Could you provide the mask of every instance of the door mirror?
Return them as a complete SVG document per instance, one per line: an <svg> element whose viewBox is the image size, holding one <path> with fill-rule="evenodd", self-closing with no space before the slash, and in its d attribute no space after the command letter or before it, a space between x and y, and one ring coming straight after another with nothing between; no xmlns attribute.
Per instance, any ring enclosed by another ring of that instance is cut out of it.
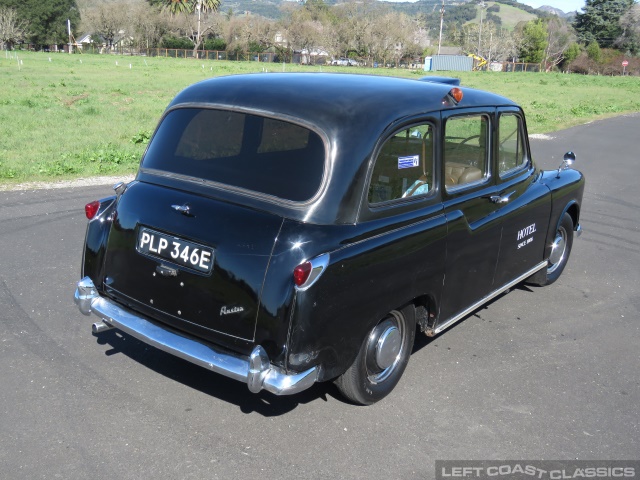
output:
<svg viewBox="0 0 640 480"><path fill-rule="evenodd" d="M567 164L565 165L570 166L575 162L576 158L575 153L571 151L570 151L566 153L565 154L563 158L564 164Z"/></svg>
<svg viewBox="0 0 640 480"><path fill-rule="evenodd" d="M557 177L559 178L561 171L568 169L575 161L576 159L575 153L571 151L570 151L566 153L565 154L563 158L563 162L558 169L558 172Z"/></svg>

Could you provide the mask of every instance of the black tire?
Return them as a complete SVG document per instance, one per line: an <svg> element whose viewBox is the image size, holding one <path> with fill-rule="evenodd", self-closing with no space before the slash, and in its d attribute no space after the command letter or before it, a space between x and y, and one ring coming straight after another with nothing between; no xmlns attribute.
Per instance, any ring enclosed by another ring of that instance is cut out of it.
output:
<svg viewBox="0 0 640 480"><path fill-rule="evenodd" d="M416 328L415 319L415 310L412 304L400 310L394 310L390 312L372 329L365 339L353 364L335 382L341 393L348 399L354 403L362 405L370 405L380 400L389 394L398 383L407 365L413 346Z"/></svg>
<svg viewBox="0 0 640 480"><path fill-rule="evenodd" d="M559 278L565 267L568 261L572 247L574 234L574 227L572 218L568 213L564 213L558 225L553 241L551 254L547 261L548 263L547 268L532 277L530 283L542 286L553 284Z"/></svg>

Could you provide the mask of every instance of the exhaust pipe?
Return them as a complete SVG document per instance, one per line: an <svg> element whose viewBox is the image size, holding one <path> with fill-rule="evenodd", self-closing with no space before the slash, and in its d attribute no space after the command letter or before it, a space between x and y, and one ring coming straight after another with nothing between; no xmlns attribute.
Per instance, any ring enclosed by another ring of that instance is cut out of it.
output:
<svg viewBox="0 0 640 480"><path fill-rule="evenodd" d="M100 333L111 329L115 327L102 321L91 324L93 325L92 326L92 333L94 334L98 334Z"/></svg>

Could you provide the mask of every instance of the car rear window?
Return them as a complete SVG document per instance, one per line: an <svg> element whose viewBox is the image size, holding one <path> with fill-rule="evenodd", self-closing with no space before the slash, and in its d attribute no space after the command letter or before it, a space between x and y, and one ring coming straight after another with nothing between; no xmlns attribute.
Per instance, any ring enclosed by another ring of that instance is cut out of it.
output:
<svg viewBox="0 0 640 480"><path fill-rule="evenodd" d="M170 111L160 125L143 159L142 167L208 180L273 196L290 201L301 202L311 199L319 190L324 173L325 153L324 143L319 135L313 131L297 124L252 114L214 109L186 108Z"/></svg>

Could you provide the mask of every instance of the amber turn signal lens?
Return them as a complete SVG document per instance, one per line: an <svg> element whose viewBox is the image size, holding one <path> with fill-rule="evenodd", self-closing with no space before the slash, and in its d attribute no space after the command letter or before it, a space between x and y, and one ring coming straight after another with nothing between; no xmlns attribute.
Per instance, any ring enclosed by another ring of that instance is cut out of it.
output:
<svg viewBox="0 0 640 480"><path fill-rule="evenodd" d="M85 205L85 212L86 216L89 220L93 219L96 215L100 207L100 203L99 201L95 201Z"/></svg>
<svg viewBox="0 0 640 480"><path fill-rule="evenodd" d="M459 88L452 88L449 93L452 98L458 103L462 100L463 96L463 91Z"/></svg>
<svg viewBox="0 0 640 480"><path fill-rule="evenodd" d="M301 287L307 280L312 270L312 266L310 262L305 262L295 267L293 274L295 286Z"/></svg>

